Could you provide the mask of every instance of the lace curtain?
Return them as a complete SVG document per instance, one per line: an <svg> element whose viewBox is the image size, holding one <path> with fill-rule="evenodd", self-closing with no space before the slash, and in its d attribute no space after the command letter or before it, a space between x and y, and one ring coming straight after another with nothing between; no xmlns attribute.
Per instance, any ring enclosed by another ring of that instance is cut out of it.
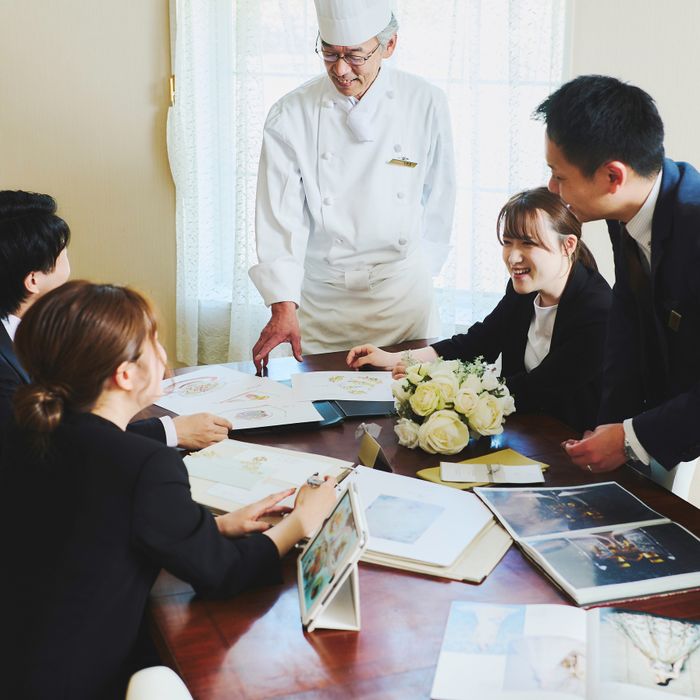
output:
<svg viewBox="0 0 700 700"><path fill-rule="evenodd" d="M175 17L174 64L176 96L168 118L168 149L176 187L177 257L177 359L190 365L246 359L269 314L248 277L247 269L256 262L254 243L255 187L263 124L267 111L276 99L324 69L313 50L317 29L313 0L173 0ZM502 294L506 279L495 234L496 214L511 192L545 183L547 172L543 157L543 127L531 119L533 108L563 80L567 0L413 0L397 0L396 11L400 26L398 48L390 61L397 67L423 76L444 89L449 98L456 154L458 189L451 255L436 283L444 336L485 316ZM272 354L289 354L286 345Z"/></svg>

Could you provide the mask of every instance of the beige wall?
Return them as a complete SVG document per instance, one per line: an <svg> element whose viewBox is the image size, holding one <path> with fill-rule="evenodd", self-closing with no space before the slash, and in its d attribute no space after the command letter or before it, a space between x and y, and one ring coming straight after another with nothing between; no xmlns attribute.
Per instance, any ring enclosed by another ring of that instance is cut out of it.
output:
<svg viewBox="0 0 700 700"><path fill-rule="evenodd" d="M698 78L700 63L700 43L697 38L697 29L700 24L700 2L696 0L674 0L667 2L656 0L570 0L573 13L570 76L589 73L608 74L640 86L654 97L665 124L667 155L676 160L685 160L700 168L700 93ZM605 225L598 223L584 226L584 235L609 280L614 279L609 241Z"/></svg>
<svg viewBox="0 0 700 700"><path fill-rule="evenodd" d="M26 189L53 194L59 205L59 212L68 222L74 235L69 249L74 276L130 284L148 293L161 311L164 339L170 355L174 357L175 277L175 235L174 190L169 172L165 144L165 120L169 102L168 81L170 70L168 0L142 0L133 3L103 0L0 0L0 189Z"/></svg>

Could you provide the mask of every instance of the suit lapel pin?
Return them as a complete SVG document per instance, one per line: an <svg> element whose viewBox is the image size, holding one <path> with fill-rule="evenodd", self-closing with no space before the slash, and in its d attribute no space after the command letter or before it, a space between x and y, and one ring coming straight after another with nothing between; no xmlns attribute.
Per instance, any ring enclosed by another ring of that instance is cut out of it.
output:
<svg viewBox="0 0 700 700"><path fill-rule="evenodd" d="M674 310L669 311L668 323L668 327L676 333L679 329L682 318L681 314Z"/></svg>

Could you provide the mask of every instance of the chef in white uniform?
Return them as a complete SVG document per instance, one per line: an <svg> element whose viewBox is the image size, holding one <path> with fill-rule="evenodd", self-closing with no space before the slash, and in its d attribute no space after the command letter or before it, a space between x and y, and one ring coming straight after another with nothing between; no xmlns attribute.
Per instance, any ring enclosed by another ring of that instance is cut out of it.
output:
<svg viewBox="0 0 700 700"><path fill-rule="evenodd" d="M438 318L433 299L432 275L438 275L449 249L455 197L454 159L448 107L444 93L419 77L389 68L384 62L395 50L397 24L391 10L391 0L315 0L319 25L318 51L328 71L281 98L271 109L266 120L259 169L256 209L256 241L259 263L251 268L250 276L273 314L252 351L257 368L265 365L270 350L282 342L290 342L295 355L347 349L360 342L384 345L438 334Z"/></svg>

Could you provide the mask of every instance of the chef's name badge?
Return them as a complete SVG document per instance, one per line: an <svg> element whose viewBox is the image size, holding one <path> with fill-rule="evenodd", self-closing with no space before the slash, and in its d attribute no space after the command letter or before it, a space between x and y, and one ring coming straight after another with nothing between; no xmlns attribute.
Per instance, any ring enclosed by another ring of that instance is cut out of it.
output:
<svg viewBox="0 0 700 700"><path fill-rule="evenodd" d="M417 162L410 161L407 157L403 157L401 158L394 158L388 161L388 164L411 168L416 168Z"/></svg>

